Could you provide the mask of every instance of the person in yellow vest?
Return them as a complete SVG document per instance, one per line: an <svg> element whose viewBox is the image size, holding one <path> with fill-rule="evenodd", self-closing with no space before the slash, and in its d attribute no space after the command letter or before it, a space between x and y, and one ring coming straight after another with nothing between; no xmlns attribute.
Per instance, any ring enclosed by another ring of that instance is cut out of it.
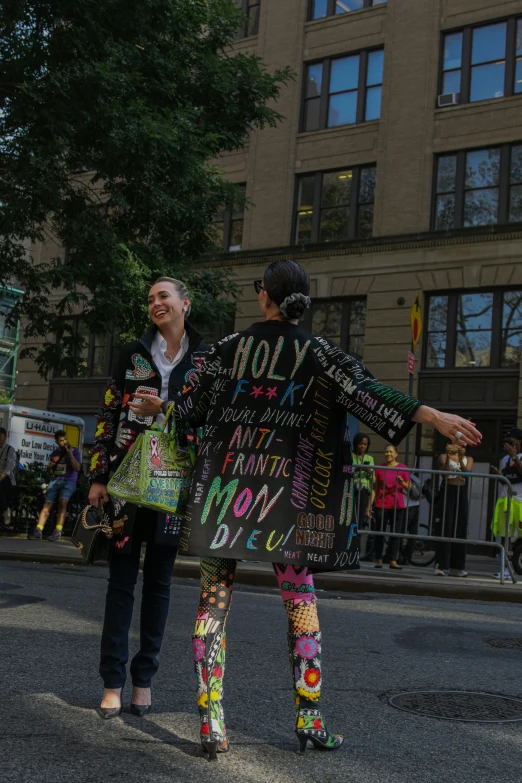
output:
<svg viewBox="0 0 522 783"><path fill-rule="evenodd" d="M517 539L522 526L522 429L514 428L504 436L502 443L505 455L500 461L498 468L491 466L491 472L495 475L502 475L508 480L513 494L510 511L509 537ZM498 544L505 541L508 511L508 484L499 481L498 494L492 525L493 534ZM506 567L504 574L505 579L511 580L511 575ZM501 574L499 572L494 575L495 579L500 579Z"/></svg>

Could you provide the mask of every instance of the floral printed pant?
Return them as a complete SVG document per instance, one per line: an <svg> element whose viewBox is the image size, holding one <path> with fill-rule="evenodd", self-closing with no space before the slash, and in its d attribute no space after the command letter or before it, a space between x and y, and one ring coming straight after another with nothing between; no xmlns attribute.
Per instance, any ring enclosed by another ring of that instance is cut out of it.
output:
<svg viewBox="0 0 522 783"><path fill-rule="evenodd" d="M202 558L201 563L201 592L194 633L195 636L205 636L210 633L223 631L231 604L233 583L237 561L223 558ZM317 613L317 601L314 588L313 576L306 567L297 567L286 564L274 564L274 569L288 617L288 633L295 634L316 632L320 631Z"/></svg>

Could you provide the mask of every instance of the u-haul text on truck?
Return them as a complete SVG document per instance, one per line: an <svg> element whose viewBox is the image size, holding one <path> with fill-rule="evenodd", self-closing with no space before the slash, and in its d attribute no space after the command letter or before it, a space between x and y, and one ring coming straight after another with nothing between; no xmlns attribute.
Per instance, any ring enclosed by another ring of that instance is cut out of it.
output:
<svg viewBox="0 0 522 783"><path fill-rule="evenodd" d="M8 441L18 453L20 463L25 466L32 462L37 461L46 465L49 461L51 452L57 447L54 436L58 430L65 430L69 443L81 450L83 445L84 423L83 419L73 416L12 405L0 405L0 425L6 428L8 432Z"/></svg>

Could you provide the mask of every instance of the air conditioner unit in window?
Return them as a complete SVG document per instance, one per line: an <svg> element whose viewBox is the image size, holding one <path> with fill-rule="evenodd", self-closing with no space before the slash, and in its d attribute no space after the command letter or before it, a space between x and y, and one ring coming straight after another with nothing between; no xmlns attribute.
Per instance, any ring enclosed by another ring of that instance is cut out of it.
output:
<svg viewBox="0 0 522 783"><path fill-rule="evenodd" d="M438 96L438 107L445 107L454 105L458 105L460 101L460 93L448 93L446 94L442 94Z"/></svg>

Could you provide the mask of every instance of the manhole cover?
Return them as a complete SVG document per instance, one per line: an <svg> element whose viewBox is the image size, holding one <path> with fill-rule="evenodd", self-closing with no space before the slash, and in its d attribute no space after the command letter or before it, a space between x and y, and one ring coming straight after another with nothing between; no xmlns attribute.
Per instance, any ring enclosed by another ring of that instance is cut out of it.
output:
<svg viewBox="0 0 522 783"><path fill-rule="evenodd" d="M401 693L389 698L389 705L401 710L430 717L450 720L489 723L522 721L522 700L485 693L452 691L426 691Z"/></svg>
<svg viewBox="0 0 522 783"><path fill-rule="evenodd" d="M515 638L488 638L484 640L491 646L496 648L512 650L522 650L522 637Z"/></svg>

